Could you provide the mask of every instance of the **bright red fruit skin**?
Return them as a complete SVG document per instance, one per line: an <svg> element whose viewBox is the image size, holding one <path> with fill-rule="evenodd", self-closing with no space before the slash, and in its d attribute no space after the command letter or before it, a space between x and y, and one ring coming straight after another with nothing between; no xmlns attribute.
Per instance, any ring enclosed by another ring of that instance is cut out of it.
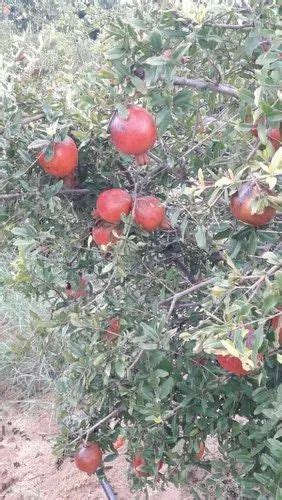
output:
<svg viewBox="0 0 282 500"><path fill-rule="evenodd" d="M116 149L125 154L140 155L152 148L157 138L157 130L154 118L146 109L136 106L128 106L128 116L126 119L122 118L116 113L110 125L111 139Z"/></svg>
<svg viewBox="0 0 282 500"><path fill-rule="evenodd" d="M232 373L238 376L243 376L248 374L248 371L247 371L243 368L242 363L240 359L234 356L230 355L217 355L217 357L216 358L222 368L223 368L227 371Z"/></svg>
<svg viewBox="0 0 282 500"><path fill-rule="evenodd" d="M120 327L121 329L120 322L120 318L117 316L116 316L109 321L107 329L104 333L103 337L108 341L110 342L114 342L118 340L118 337L120 333Z"/></svg>
<svg viewBox="0 0 282 500"><path fill-rule="evenodd" d="M146 462L144 458L140 455L135 455L132 461L132 466L136 475L139 477L148 477L150 474L147 472L142 470L143 466L146 466ZM157 465L157 470L160 471L164 464L163 461L164 460L160 460Z"/></svg>
<svg viewBox="0 0 282 500"><path fill-rule="evenodd" d="M102 460L102 452L100 446L96 443L90 443L85 446L81 447L81 448L78 452L75 457L75 464L77 468L89 474L94 472L101 466Z"/></svg>
<svg viewBox="0 0 282 500"><path fill-rule="evenodd" d="M78 164L78 151L77 147L75 143L71 137L67 137L61 142L55 142L53 145L53 158L47 161L42 151L38 157L38 162L45 172L56 177L63 178L69 175L74 172Z"/></svg>
<svg viewBox="0 0 282 500"><path fill-rule="evenodd" d="M281 145L281 133L279 128L274 128L276 129L270 129L267 134L267 135L270 140L275 151L278 150Z"/></svg>
<svg viewBox="0 0 282 500"><path fill-rule="evenodd" d="M131 209L132 203L132 199L130 195L127 191L117 188L106 190L99 194L97 201L97 211L100 217L104 220L111 223L117 223L121 221L121 214L128 215Z"/></svg>
<svg viewBox="0 0 282 500"><path fill-rule="evenodd" d="M161 226L164 220L165 214L165 209L160 200L154 197L150 196L140 197L136 199L135 206L134 221L139 225L146 231L151 232L155 230Z"/></svg>
<svg viewBox="0 0 282 500"><path fill-rule="evenodd" d="M102 246L102 245L106 246L110 244L113 244L117 242L119 238L113 233L115 233L119 236L123 235L122 234L122 230L112 225L102 224L95 226L92 230L92 237L97 246Z"/></svg>
<svg viewBox="0 0 282 500"><path fill-rule="evenodd" d="M251 206L252 202L259 194L262 190L266 194L273 195L272 191L265 188L260 188L255 184L249 183L245 183L237 192L232 195L230 205L231 210L235 218L241 221L256 227L264 225L268 223L276 214L276 210L272 207L266 207L262 213L251 214Z"/></svg>

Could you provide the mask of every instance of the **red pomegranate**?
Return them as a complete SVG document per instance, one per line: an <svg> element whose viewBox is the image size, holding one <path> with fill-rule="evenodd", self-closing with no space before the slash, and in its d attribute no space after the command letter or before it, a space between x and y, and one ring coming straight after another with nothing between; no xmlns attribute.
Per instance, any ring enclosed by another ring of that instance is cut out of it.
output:
<svg viewBox="0 0 282 500"><path fill-rule="evenodd" d="M217 355L216 358L221 367L225 369L225 370L234 374L238 376L243 376L248 374L248 371L247 371L243 368L242 363L240 359L234 356L230 355Z"/></svg>
<svg viewBox="0 0 282 500"><path fill-rule="evenodd" d="M165 216L165 209L162 203L158 198L152 196L138 197L135 202L135 207L134 218L135 222L145 230L151 232L155 230L160 227L164 220Z"/></svg>
<svg viewBox="0 0 282 500"><path fill-rule="evenodd" d="M92 237L97 246L108 246L108 245L116 243L121 235L122 235L122 229L110 224L108 224L103 223L95 226L92 230Z"/></svg>
<svg viewBox="0 0 282 500"><path fill-rule="evenodd" d="M275 317L271 319L271 325L273 329L277 334L278 336L278 340L281 346L282 344L282 305L281 307L277 307L278 311L279 311Z"/></svg>
<svg viewBox="0 0 282 500"><path fill-rule="evenodd" d="M146 109L138 106L128 106L128 117L125 119L120 117L118 113L116 113L110 124L111 139L116 149L125 154L137 155L142 155L154 146L157 136L157 130L154 118Z"/></svg>
<svg viewBox="0 0 282 500"><path fill-rule="evenodd" d="M261 187L257 183L247 182L240 187L237 192L232 195L231 200L230 207L233 214L235 218L241 221L256 227L264 225L271 221L275 215L276 211L273 207L269 206L265 207L262 213L252 213L251 205L254 200L262 195L273 195L272 191L266 188Z"/></svg>
<svg viewBox="0 0 282 500"><path fill-rule="evenodd" d="M134 473L139 477L146 477L150 476L150 473L143 470L143 467L147 465L146 461L143 457L142 455L135 455L133 458L132 462L132 466L134 470ZM160 471L163 466L164 465L163 460L160 460L157 465L157 470Z"/></svg>
<svg viewBox="0 0 282 500"><path fill-rule="evenodd" d="M102 460L102 452L99 444L95 443L90 443L85 446L82 446L78 452L75 456L75 464L77 468L89 474L94 472L101 466Z"/></svg>
<svg viewBox="0 0 282 500"><path fill-rule="evenodd" d="M119 316L116 316L111 319L108 324L107 329L103 334L103 338L108 341L110 342L114 342L118 340L118 335L119 337L121 327L120 323L120 319Z"/></svg>
<svg viewBox="0 0 282 500"><path fill-rule="evenodd" d="M63 141L59 142L54 141L52 145L53 155L51 159L46 159L45 154L43 151L38 155L38 162L45 172L56 177L63 178L68 176L73 173L76 168L78 164L78 151L77 147L75 143L71 137L66 137Z"/></svg>
<svg viewBox="0 0 282 500"><path fill-rule="evenodd" d="M199 451L197 452L195 457L198 461L202 459L205 453L205 446L204 442L201 441L199 445Z"/></svg>
<svg viewBox="0 0 282 500"><path fill-rule="evenodd" d="M122 436L118 436L118 437L113 443L113 448L114 446L115 450L117 450L123 447L126 443L126 441L124 437Z"/></svg>
<svg viewBox="0 0 282 500"><path fill-rule="evenodd" d="M273 128L275 129L270 129L267 134L267 135L270 140L275 151L278 150L281 145L281 132L279 128Z"/></svg>
<svg viewBox="0 0 282 500"><path fill-rule="evenodd" d="M104 220L111 223L117 223L121 221L121 214L128 215L131 209L132 201L130 194L127 191L117 188L106 190L100 193L97 199L97 214Z"/></svg>

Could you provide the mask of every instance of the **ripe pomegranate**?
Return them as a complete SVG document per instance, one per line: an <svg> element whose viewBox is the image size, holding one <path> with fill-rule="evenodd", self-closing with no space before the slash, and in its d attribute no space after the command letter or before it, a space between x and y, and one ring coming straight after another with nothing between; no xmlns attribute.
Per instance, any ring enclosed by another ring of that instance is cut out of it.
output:
<svg viewBox="0 0 282 500"><path fill-rule="evenodd" d="M115 441L114 440L113 447L117 450L121 448L125 445L126 441L122 436L119 436Z"/></svg>
<svg viewBox="0 0 282 500"><path fill-rule="evenodd" d="M89 474L94 472L101 466L102 460L102 451L98 443L90 443L88 445L82 446L78 452L75 456L75 464L77 468Z"/></svg>
<svg viewBox="0 0 282 500"><path fill-rule="evenodd" d="M59 142L53 142L52 149L53 147L53 155L50 160L46 159L45 154L43 151L38 155L38 162L45 172L56 177L63 178L73 173L76 168L78 164L78 151L77 147L75 143L71 137L66 137L63 141Z"/></svg>
<svg viewBox="0 0 282 500"><path fill-rule="evenodd" d="M135 204L134 221L139 225L146 231L151 232L155 230L160 227L164 220L165 216L165 209L161 202L158 198L151 196L147 196L143 197L136 198Z"/></svg>
<svg viewBox="0 0 282 500"><path fill-rule="evenodd" d="M122 235L122 229L118 228L114 225L102 223L95 226L92 230L92 237L97 246L108 246L108 245L116 243L121 235Z"/></svg>
<svg viewBox="0 0 282 500"><path fill-rule="evenodd" d="M281 132L279 128L273 128L275 129L270 129L267 133L267 135L270 140L275 151L279 149L281 145Z"/></svg>
<svg viewBox="0 0 282 500"><path fill-rule="evenodd" d="M125 154L137 155L141 155L148 151L154 145L157 138L157 131L154 117L144 108L137 106L128 106L128 116L126 119L122 118L116 113L111 122L110 127L111 139L116 149Z"/></svg>
<svg viewBox="0 0 282 500"><path fill-rule="evenodd" d="M217 355L216 358L221 367L225 369L225 370L234 374L238 376L243 376L248 374L248 371L247 371L243 368L242 363L240 359L234 356L230 355Z"/></svg>
<svg viewBox="0 0 282 500"><path fill-rule="evenodd" d="M118 335L119 337L121 327L120 323L120 319L119 316L116 316L111 319L108 324L107 329L103 334L103 338L108 341L110 342L114 342L118 340Z"/></svg>
<svg viewBox="0 0 282 500"><path fill-rule="evenodd" d="M99 194L97 201L97 214L104 220L111 223L117 223L121 221L121 214L128 215L131 209L132 203L132 199L130 195L127 191L117 188L106 190Z"/></svg>
<svg viewBox="0 0 282 500"><path fill-rule="evenodd" d="M198 461L202 459L205 453L205 444L202 442L200 442L199 447L199 451L197 452L195 456L196 460L198 460Z"/></svg>
<svg viewBox="0 0 282 500"><path fill-rule="evenodd" d="M282 307L278 307L278 311L279 311L275 317L271 319L271 325L273 329L277 334L278 336L278 340L281 346L282 344Z"/></svg>
<svg viewBox="0 0 282 500"><path fill-rule="evenodd" d="M143 467L147 465L146 461L145 460L142 455L135 455L133 458L132 462L132 466L134 470L135 475L139 477L146 477L150 476L150 473L143 470ZM157 465L157 470L160 471L163 466L164 465L163 460L160 460Z"/></svg>
<svg viewBox="0 0 282 500"><path fill-rule="evenodd" d="M247 182L240 187L236 193L232 195L231 200L230 207L233 214L235 218L241 221L246 223L258 227L266 224L276 215L276 211L273 207L269 206L265 207L262 213L252 213L251 205L253 201L261 195L269 195L273 194L271 190L262 187L256 184L257 183Z"/></svg>

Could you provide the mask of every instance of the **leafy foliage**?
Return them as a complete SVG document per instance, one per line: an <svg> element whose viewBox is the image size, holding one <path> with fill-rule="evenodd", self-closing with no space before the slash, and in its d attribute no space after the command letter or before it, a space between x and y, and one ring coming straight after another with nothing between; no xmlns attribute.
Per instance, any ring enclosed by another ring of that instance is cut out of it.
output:
<svg viewBox="0 0 282 500"><path fill-rule="evenodd" d="M62 457L72 453L85 435L98 441L111 460L114 440L123 432L127 440L129 461L138 451L144 455L151 478L132 478L136 490L147 484L162 486L159 480L184 483L201 444L210 435L218 438L221 456L218 460L202 460L198 464L212 472L209 481L213 483L224 474L232 474L248 499L267 494L278 498L282 488L278 483L281 459L281 430L278 425L281 396L279 384L279 342L269 323L281 301L281 274L279 258L279 217L258 230L233 219L229 206L230 196L249 178L277 190L267 201L278 207L277 181L281 168L281 148L275 153L266 131L279 126L282 115L278 89L281 52L276 31L277 5L252 2L251 8L231 8L228 2L196 2L187 10L186 2L137 2L135 7L104 10L94 5L85 6L86 16L77 16L81 2L54 1L55 14L48 18L49 2L40 2L42 11L32 18L38 2L30 2L25 25L21 22L22 11L2 20L1 32L4 42L0 76L2 113L0 143L3 154L0 163L3 266L2 286L47 305L44 318L30 302L30 324L38 352L57 389L61 432L54 451ZM98 193L109 187L122 187L133 194L156 195L165 202L174 230L148 234L135 226L130 215L124 218L124 236L107 254L91 243L92 212ZM151 154L151 166L137 169L129 156L119 155L109 142L108 125L114 108L122 112L128 103L140 104L155 114L160 138ZM69 132L80 147L79 186L88 192L67 194L62 191L63 182L49 177L39 169L33 147ZM215 359L218 354L238 356L250 375L241 378L223 371ZM121 331L117 342L106 342L103 335L110 317L121 317ZM78 288L81 275L88 277L87 295L76 299L66 295L66 282ZM162 458L167 465L167 471L158 475L155 464ZM258 139L254 139L249 130L258 121ZM248 344L248 327L254 327L253 342ZM100 30L96 41L88 34ZM109 423L107 416L116 410L114 419ZM251 209L260 212L264 206L258 204ZM106 419L91 432L93 424ZM18 10L22 2L13 2Z"/></svg>

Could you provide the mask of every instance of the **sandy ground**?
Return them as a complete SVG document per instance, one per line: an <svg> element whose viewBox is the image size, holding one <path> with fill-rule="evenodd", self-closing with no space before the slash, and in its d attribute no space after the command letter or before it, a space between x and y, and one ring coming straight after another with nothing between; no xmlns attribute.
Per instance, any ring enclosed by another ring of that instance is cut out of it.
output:
<svg viewBox="0 0 282 500"><path fill-rule="evenodd" d="M57 430L50 402L42 401L40 406L28 407L22 403L10 402L4 405L2 421L2 429L0 426L0 498L12 500L40 499L57 500L63 499L74 500L86 499L105 500L104 494L95 476L89 476L77 470L69 459L65 461L59 470L56 466L56 462L52 452L52 441L56 434ZM113 464L112 469L107 472L108 479L117 493L119 500L130 500L138 497L130 492L126 475L128 465L124 457L120 456ZM150 500L185 500L193 498L186 489L180 490L172 487L163 492L151 492L149 496ZM196 470L196 475L191 478L194 484L201 479ZM6 394L2 393L2 401L7 399ZM144 499L143 494L140 498Z"/></svg>

